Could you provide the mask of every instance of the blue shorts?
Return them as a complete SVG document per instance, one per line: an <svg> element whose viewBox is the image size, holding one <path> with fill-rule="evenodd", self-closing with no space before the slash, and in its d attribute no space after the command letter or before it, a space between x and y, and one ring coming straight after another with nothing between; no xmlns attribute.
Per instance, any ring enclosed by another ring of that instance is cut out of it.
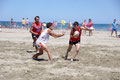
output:
<svg viewBox="0 0 120 80"><path fill-rule="evenodd" d="M112 31L117 31L117 29L112 29Z"/></svg>
<svg viewBox="0 0 120 80"><path fill-rule="evenodd" d="M25 26L25 24L22 24L22 26Z"/></svg>

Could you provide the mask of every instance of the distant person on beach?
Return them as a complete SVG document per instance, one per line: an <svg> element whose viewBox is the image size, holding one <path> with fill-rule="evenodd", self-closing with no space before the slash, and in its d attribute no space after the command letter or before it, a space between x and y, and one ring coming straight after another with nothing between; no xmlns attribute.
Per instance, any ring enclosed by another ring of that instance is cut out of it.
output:
<svg viewBox="0 0 120 80"><path fill-rule="evenodd" d="M117 38L117 28L119 27L119 23L116 22L116 19L114 19L114 21L111 25L112 30L111 31L111 35L112 37L114 30Z"/></svg>
<svg viewBox="0 0 120 80"><path fill-rule="evenodd" d="M39 53L36 53L35 56L34 54L32 58L35 60L37 60L38 56L43 54L43 51L46 51L51 62L52 62L53 59L50 51L47 45L48 39L49 41L49 36L51 36L55 38L61 37L64 36L65 32L63 29L62 34L57 34L52 31L53 29L53 23L49 23L51 22L47 23L47 28L44 30L42 32L38 39L37 38L36 44L39 49Z"/></svg>
<svg viewBox="0 0 120 80"><path fill-rule="evenodd" d="M0 33L2 30L2 26L0 22Z"/></svg>
<svg viewBox="0 0 120 80"><path fill-rule="evenodd" d="M88 24L90 31L89 32L89 36L92 36L93 34L93 28L94 30L93 25L93 23L91 19L90 18Z"/></svg>
<svg viewBox="0 0 120 80"><path fill-rule="evenodd" d="M25 29L25 21L23 17L22 22L22 28Z"/></svg>
<svg viewBox="0 0 120 80"><path fill-rule="evenodd" d="M13 22L13 19L12 17L10 23L12 29L14 24Z"/></svg>
<svg viewBox="0 0 120 80"><path fill-rule="evenodd" d="M75 51L73 56L72 57L71 61L75 61L74 60L77 55L79 51L80 45L81 36L82 30L89 30L91 29L87 28L80 27L78 22L74 22L73 27L71 30L70 35L69 45L65 56L65 60L67 60L68 54L69 54L71 50L73 45L75 45Z"/></svg>
<svg viewBox="0 0 120 80"><path fill-rule="evenodd" d="M83 23L82 22L82 27L85 28L87 28L87 23L85 19ZM82 32L83 36L85 34L86 36L86 30L83 30Z"/></svg>
<svg viewBox="0 0 120 80"><path fill-rule="evenodd" d="M72 23L73 22L69 21L68 29L71 29L72 27Z"/></svg>
<svg viewBox="0 0 120 80"><path fill-rule="evenodd" d="M4 23L4 28L7 28L7 23Z"/></svg>
<svg viewBox="0 0 120 80"><path fill-rule="evenodd" d="M27 31L29 28L29 19L27 18L25 22L27 27Z"/></svg>
<svg viewBox="0 0 120 80"><path fill-rule="evenodd" d="M4 23L2 27L3 28L7 28L7 23Z"/></svg>
<svg viewBox="0 0 120 80"><path fill-rule="evenodd" d="M0 24L0 29L2 26L0 22Z"/></svg>
<svg viewBox="0 0 120 80"><path fill-rule="evenodd" d="M14 23L14 28L17 28L17 23Z"/></svg>
<svg viewBox="0 0 120 80"><path fill-rule="evenodd" d="M39 16L36 16L34 19L35 21L32 25L30 29L30 31L32 34L33 43L33 47L35 47L36 51L38 50L37 45L36 47L35 42L41 33L42 29L42 24L39 20Z"/></svg>
<svg viewBox="0 0 120 80"><path fill-rule="evenodd" d="M54 29L56 29L58 24L56 20L55 23L53 20L53 25Z"/></svg>

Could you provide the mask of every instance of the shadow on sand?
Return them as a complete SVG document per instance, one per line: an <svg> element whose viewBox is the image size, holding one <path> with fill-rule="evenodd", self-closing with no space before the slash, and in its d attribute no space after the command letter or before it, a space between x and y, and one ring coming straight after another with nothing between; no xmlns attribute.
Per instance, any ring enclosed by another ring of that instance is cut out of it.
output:
<svg viewBox="0 0 120 80"><path fill-rule="evenodd" d="M39 61L49 61L46 59L40 58L36 58L32 60Z"/></svg>

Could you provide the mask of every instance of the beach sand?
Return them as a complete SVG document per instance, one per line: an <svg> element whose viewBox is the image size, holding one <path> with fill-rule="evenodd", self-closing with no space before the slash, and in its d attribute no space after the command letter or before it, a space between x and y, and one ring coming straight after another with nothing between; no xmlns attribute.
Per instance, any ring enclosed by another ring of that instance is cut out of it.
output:
<svg viewBox="0 0 120 80"><path fill-rule="evenodd" d="M94 31L94 35L92 36L88 36L88 31L86 36L82 36L81 38L80 49L79 53L76 58L80 60L78 61L71 62L70 60L65 60L61 57L66 53L67 46L68 47L70 30L66 30L66 35L60 38L56 38L50 37L50 39L47 44L50 49L51 52L54 59L53 63L51 64L49 60L46 52L41 56L39 56L40 60L41 61L36 61L32 59L32 55L36 54L34 53L36 52L28 53L27 50L35 50L32 46L32 40L31 35L28 30L16 29L2 29L2 32L0 32L0 80L120 80L120 38L111 37L110 34L112 32L106 31ZM75 47L73 45L73 48L68 58L70 59L75 51ZM59 33L61 33L61 30L54 30L54 32Z"/></svg>

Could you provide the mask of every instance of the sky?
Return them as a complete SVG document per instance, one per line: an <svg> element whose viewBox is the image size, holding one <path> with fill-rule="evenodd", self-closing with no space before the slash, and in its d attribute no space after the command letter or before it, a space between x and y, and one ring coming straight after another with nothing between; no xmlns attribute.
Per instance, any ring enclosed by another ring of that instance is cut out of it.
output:
<svg viewBox="0 0 120 80"><path fill-rule="evenodd" d="M29 21L34 21L34 17L36 16L40 16L40 21L43 22L52 22L54 21L61 22L61 20L65 20L67 22L71 21L72 22L77 21L81 23L86 19L88 21L89 18L91 18L94 24L95 23L109 23L113 22L113 19L117 19L117 20L120 24L120 0L0 0L0 21L10 21L10 20L12 17L14 21L21 21L23 17L24 19L29 18Z"/></svg>

